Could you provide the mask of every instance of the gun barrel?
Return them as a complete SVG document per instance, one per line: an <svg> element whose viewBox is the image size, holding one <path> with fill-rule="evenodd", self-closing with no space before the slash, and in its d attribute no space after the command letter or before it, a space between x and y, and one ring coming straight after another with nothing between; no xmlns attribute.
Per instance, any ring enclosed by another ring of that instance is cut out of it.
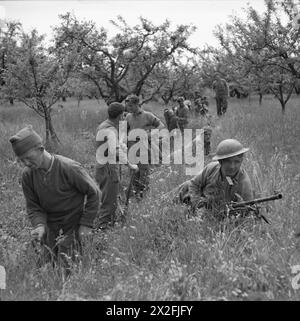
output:
<svg viewBox="0 0 300 321"><path fill-rule="evenodd" d="M252 205L260 203L274 200L278 199L282 199L282 197L283 197L281 193L277 193L279 194L272 195L268 197L255 199L253 200L247 201L236 203L231 204L232 208L234 208L244 206Z"/></svg>

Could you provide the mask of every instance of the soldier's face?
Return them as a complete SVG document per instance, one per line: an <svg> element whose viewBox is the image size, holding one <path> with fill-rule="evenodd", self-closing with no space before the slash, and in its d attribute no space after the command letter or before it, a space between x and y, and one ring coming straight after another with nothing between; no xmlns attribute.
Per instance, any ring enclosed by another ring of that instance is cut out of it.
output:
<svg viewBox="0 0 300 321"><path fill-rule="evenodd" d="M135 113L137 112L139 107L138 104L128 102L126 106L129 112L131 113Z"/></svg>
<svg viewBox="0 0 300 321"><path fill-rule="evenodd" d="M221 165L221 170L224 176L234 177L238 172L240 169L243 159L243 155L236 155L238 156L231 157L220 161Z"/></svg>
<svg viewBox="0 0 300 321"><path fill-rule="evenodd" d="M43 150L40 148L33 148L24 154L20 157L18 157L18 162L22 163L23 165L33 169L36 169L41 167L43 160Z"/></svg>

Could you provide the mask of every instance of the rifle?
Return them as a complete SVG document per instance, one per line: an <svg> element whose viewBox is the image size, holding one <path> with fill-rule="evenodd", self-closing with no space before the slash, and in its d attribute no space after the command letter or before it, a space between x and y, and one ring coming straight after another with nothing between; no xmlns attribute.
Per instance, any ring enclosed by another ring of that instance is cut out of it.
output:
<svg viewBox="0 0 300 321"><path fill-rule="evenodd" d="M266 223L270 224L268 220L267 220L265 216L259 213L259 207L257 207L257 204L261 203L275 200L280 199L283 197L281 193L277 193L275 194L264 198L260 198L248 201L238 202L231 202L228 204L226 204L226 214L229 215L234 215L238 212L247 212L252 211L258 218L262 218Z"/></svg>
<svg viewBox="0 0 300 321"><path fill-rule="evenodd" d="M122 225L124 225L126 221L127 217L128 208L130 195L131 193L133 182L135 178L135 173L133 170L130 179L130 181L126 192L126 196L124 208L123 213L121 215L120 220Z"/></svg>

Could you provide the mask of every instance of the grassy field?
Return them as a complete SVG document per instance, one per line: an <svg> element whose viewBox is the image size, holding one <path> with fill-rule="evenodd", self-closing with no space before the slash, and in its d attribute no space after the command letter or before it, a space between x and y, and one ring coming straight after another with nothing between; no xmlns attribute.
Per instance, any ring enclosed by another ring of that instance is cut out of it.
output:
<svg viewBox="0 0 300 321"><path fill-rule="evenodd" d="M284 197L281 201L270 202L264 211L272 225L248 219L240 229L227 226L222 230L196 217L187 219L184 207L177 207L161 196L188 178L182 166L157 166L151 175L151 190L141 203L130 202L128 226L116 229L105 234L96 233L85 247L85 254L80 264L74 264L72 276L66 281L62 280L59 273L47 265L40 269L35 268L36 254L30 246L30 226L25 214L25 203L20 184L21 169L14 164L14 157L8 140L10 136L27 124L31 124L39 133L44 134L44 121L24 106L2 106L0 110L0 206L0 265L5 266L7 273L7 289L1 292L1 300L241 300L300 300L300 290L292 288L292 266L300 264L300 243L294 234L300 231L299 217L300 173L299 169L300 147L300 124L299 97L293 97L287 107L286 116L282 116L279 104L270 97L264 100L262 106L258 106L257 97L244 100L230 99L228 112L221 120L217 119L214 100L210 102L213 129L212 151L221 140L227 138L236 138L251 149L243 164L249 174L256 191L256 196L267 196L277 190L283 193ZM60 153L81 162L90 173L94 175L95 154L93 140L97 124L105 118L105 108L96 101L83 101L79 109L76 102L69 101L61 111L57 111L53 117L54 125L62 144ZM162 118L163 107L156 102L144 107ZM194 119L192 123L193 128L199 126L199 121ZM127 169L123 169L125 178Z"/></svg>

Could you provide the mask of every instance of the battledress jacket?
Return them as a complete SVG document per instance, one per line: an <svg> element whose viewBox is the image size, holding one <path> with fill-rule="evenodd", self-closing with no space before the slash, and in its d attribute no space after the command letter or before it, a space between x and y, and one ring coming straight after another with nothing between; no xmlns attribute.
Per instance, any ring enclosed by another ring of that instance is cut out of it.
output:
<svg viewBox="0 0 300 321"><path fill-rule="evenodd" d="M253 189L248 175L244 169L240 169L238 173L230 180L223 176L221 171L219 162L212 162L207 165L204 168L198 175L180 185L179 196L180 200L182 201L188 197L192 206L195 207L200 201L204 200L209 201L210 205L217 207L224 204L224 202L237 201L236 192L246 201L253 199Z"/></svg>

